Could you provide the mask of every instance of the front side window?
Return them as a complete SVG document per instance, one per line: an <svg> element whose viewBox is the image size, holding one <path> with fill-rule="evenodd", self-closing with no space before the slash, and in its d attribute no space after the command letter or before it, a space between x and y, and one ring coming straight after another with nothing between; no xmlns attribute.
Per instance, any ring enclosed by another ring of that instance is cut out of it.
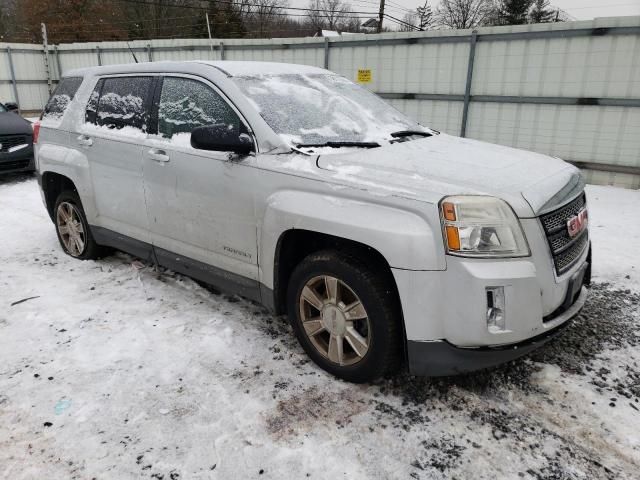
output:
<svg viewBox="0 0 640 480"><path fill-rule="evenodd" d="M148 115L147 105L154 77L111 77L102 80L100 89L94 90L87 106L87 120L91 122L92 116L91 109L97 104L95 116L95 123L100 126L116 129L127 127L132 127L146 132Z"/></svg>
<svg viewBox="0 0 640 480"><path fill-rule="evenodd" d="M202 126L219 125L240 128L241 121L236 113L220 95L207 85L195 80L177 77L164 77L158 112L158 133L166 138L171 138L179 134L189 134L196 128Z"/></svg>
<svg viewBox="0 0 640 480"><path fill-rule="evenodd" d="M66 77L61 79L58 85L45 106L42 119L45 120L60 120L64 114L68 106L73 99L83 80L83 77Z"/></svg>

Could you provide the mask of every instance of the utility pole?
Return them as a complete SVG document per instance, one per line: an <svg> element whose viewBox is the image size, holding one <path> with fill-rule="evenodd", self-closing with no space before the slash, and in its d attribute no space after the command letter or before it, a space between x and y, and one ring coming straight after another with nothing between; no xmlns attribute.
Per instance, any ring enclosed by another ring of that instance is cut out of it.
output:
<svg viewBox="0 0 640 480"><path fill-rule="evenodd" d="M379 15L379 20L377 28L377 33L381 33L382 29L384 14L385 0L380 0Z"/></svg>
<svg viewBox="0 0 640 480"><path fill-rule="evenodd" d="M43 43L44 61L45 70L47 78L48 91L50 95L52 92L52 84L50 67L49 54L47 32L45 23L41 23L41 27Z"/></svg>
<svg viewBox="0 0 640 480"><path fill-rule="evenodd" d="M209 19L208 12L205 13L206 18L206 22L210 44L211 52L213 56L214 50L213 43L211 33L210 24Z"/></svg>

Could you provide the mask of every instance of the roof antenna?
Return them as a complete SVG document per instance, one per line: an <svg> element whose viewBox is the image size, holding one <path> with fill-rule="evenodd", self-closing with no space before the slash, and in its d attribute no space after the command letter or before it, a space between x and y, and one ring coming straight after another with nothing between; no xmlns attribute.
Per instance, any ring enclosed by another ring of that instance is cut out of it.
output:
<svg viewBox="0 0 640 480"><path fill-rule="evenodd" d="M127 46L134 59L136 64L139 63L137 58L135 54L130 46L128 40L127 42Z"/></svg>

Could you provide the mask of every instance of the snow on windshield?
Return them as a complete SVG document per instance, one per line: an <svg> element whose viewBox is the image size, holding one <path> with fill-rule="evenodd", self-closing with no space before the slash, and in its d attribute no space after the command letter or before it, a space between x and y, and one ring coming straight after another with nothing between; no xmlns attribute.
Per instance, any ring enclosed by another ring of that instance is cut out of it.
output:
<svg viewBox="0 0 640 480"><path fill-rule="evenodd" d="M294 74L241 76L232 78L248 99L258 110L269 126L287 142L294 145L333 142L387 142L391 140L390 133L402 130L425 130L416 123L406 117L374 94L338 75L324 74Z"/></svg>

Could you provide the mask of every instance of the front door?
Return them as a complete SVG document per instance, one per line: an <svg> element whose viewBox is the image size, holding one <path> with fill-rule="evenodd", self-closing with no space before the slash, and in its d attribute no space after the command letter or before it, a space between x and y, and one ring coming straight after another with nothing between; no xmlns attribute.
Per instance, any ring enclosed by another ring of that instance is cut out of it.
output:
<svg viewBox="0 0 640 480"><path fill-rule="evenodd" d="M165 76L156 93L158 134L146 141L143 154L147 210L153 245L160 263L192 276L224 287L227 282L230 289L252 298L258 298L257 235L252 186L255 180L256 169L252 167L255 157L234 158L227 152L195 150L190 144L190 132L198 126L221 124L227 125L242 122L239 116L214 86L199 79L186 76Z"/></svg>

